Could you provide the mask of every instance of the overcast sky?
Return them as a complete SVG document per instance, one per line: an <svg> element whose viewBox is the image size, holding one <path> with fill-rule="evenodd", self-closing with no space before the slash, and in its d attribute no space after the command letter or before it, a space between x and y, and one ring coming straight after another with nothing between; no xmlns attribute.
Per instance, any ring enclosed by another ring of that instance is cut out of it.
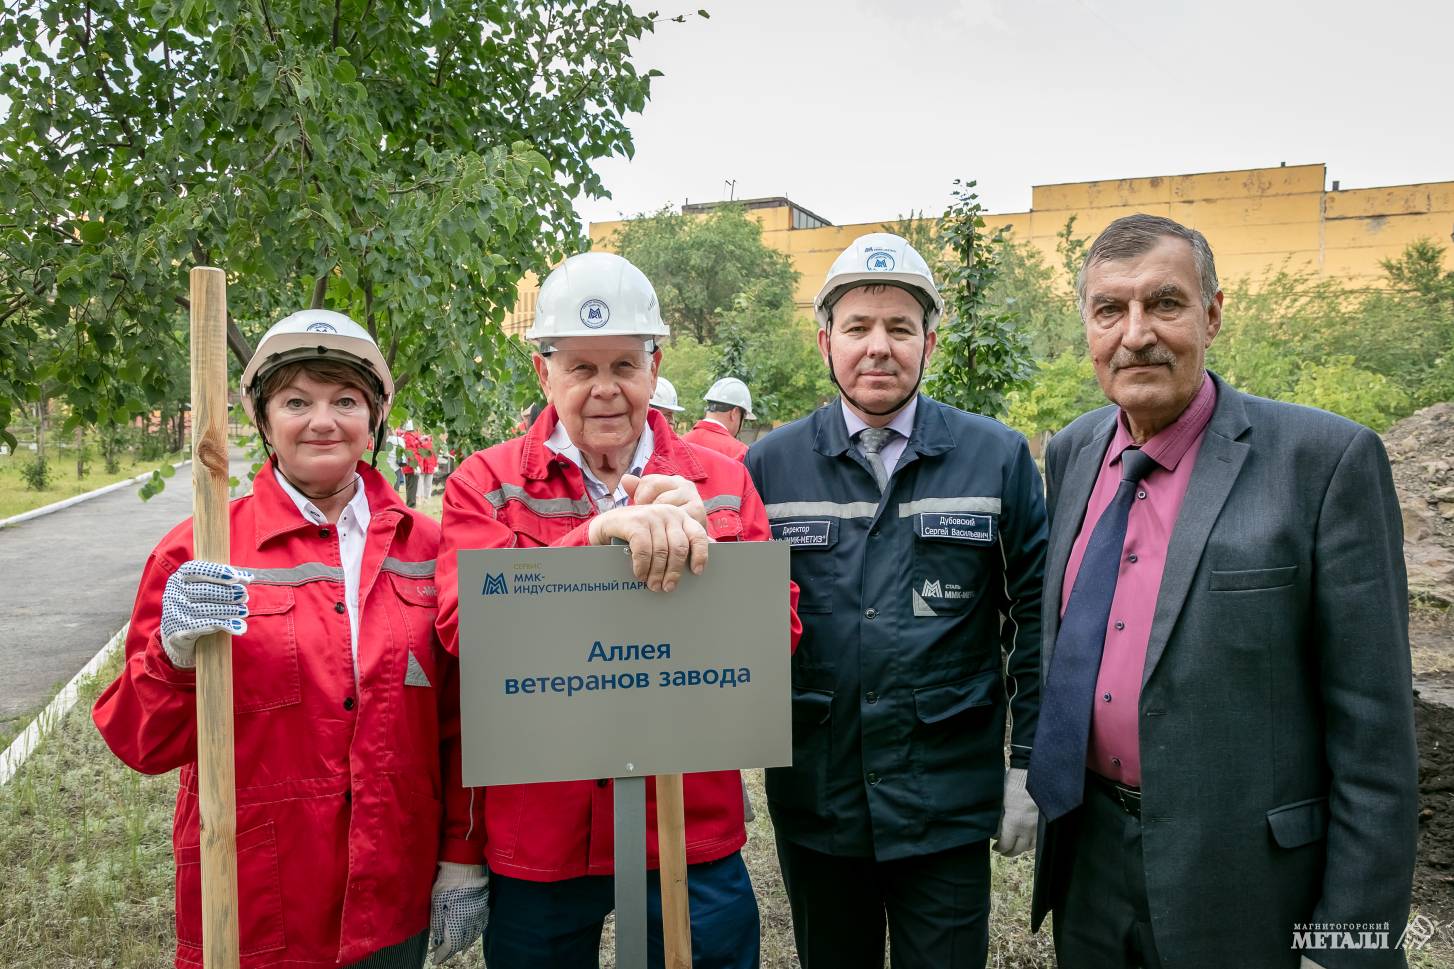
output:
<svg viewBox="0 0 1454 969"><path fill-rule="evenodd" d="M891 219L914 209L941 212L956 177L975 178L990 212L1024 211L1035 184L1322 162L1344 188L1454 179L1454 3L1449 0L1218 0L702 0L712 19L663 24L637 47L637 64L662 70L644 114L631 120L636 142L635 159L603 161L598 169L615 198L578 203L583 219L600 222L674 203L725 199L732 178L737 199L782 194L837 224ZM665 17L700 5L657 0Z"/></svg>

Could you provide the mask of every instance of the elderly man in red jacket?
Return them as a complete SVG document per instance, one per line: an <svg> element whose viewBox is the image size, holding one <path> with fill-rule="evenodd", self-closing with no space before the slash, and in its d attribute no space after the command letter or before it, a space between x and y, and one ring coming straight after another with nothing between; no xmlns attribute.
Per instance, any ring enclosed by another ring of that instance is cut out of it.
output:
<svg viewBox="0 0 1454 969"><path fill-rule="evenodd" d="M458 654L457 549L628 543L636 575L655 591L672 591L687 568L699 574L706 564L709 541L770 540L769 519L743 464L684 443L649 405L660 361L658 341L667 334L651 284L637 268L613 253L586 253L566 260L541 285L534 325L526 336L539 347L533 363L549 405L523 436L472 455L450 476L445 490L439 574L439 632L446 649ZM483 948L490 969L596 969L603 920L613 907L613 782L601 780L491 787L483 793L484 856L491 873L491 917ZM759 913L740 851L746 840L740 775L736 770L689 774L683 781L694 965L699 969L752 969L758 965ZM651 880L649 956L652 966L662 966L659 895ZM797 642L796 586L789 586L792 643Z"/></svg>

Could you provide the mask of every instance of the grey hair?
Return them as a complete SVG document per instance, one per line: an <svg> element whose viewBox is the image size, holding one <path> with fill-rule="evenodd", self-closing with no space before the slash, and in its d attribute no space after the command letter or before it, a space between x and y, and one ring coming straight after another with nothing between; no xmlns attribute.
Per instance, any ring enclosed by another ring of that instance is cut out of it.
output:
<svg viewBox="0 0 1454 969"><path fill-rule="evenodd" d="M1138 212L1115 220L1098 235L1086 253L1076 279L1076 290L1079 310L1084 314L1086 297L1086 277L1090 268L1102 262L1124 259L1143 254L1156 246L1163 237L1180 238L1190 244L1199 278L1203 306L1210 306L1220 289L1211 248L1203 234L1168 218Z"/></svg>

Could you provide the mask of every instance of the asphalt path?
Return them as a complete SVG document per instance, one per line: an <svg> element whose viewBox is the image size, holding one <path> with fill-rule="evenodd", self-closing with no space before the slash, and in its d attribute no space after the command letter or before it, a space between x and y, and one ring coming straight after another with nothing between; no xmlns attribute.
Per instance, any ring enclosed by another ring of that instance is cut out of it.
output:
<svg viewBox="0 0 1454 969"><path fill-rule="evenodd" d="M192 513L191 465L186 465L167 481L165 490L144 503L136 494L140 486L122 489L0 531L0 733L15 734L128 620L146 556L170 529ZM251 461L244 452L234 449L230 455L232 475L245 482Z"/></svg>

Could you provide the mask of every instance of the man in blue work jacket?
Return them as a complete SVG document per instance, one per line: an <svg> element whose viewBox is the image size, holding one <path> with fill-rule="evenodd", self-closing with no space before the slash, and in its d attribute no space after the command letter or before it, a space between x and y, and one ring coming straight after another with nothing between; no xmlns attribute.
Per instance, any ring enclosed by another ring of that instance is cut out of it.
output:
<svg viewBox="0 0 1454 969"><path fill-rule="evenodd" d="M1023 436L994 421L917 394L923 371L934 351L943 302L925 260L901 237L878 232L859 238L836 259L815 302L819 347L841 398L760 440L745 459L768 512L774 539L789 542L804 631L792 668L793 766L767 771L767 794L803 969L882 969L886 926L895 969L983 967L987 956L991 836L1006 856L1033 847L1037 815L1024 786L1036 721L1039 693L1040 601L1047 531L1041 482ZM1010 724L1008 771L1005 756L1006 716Z"/></svg>

